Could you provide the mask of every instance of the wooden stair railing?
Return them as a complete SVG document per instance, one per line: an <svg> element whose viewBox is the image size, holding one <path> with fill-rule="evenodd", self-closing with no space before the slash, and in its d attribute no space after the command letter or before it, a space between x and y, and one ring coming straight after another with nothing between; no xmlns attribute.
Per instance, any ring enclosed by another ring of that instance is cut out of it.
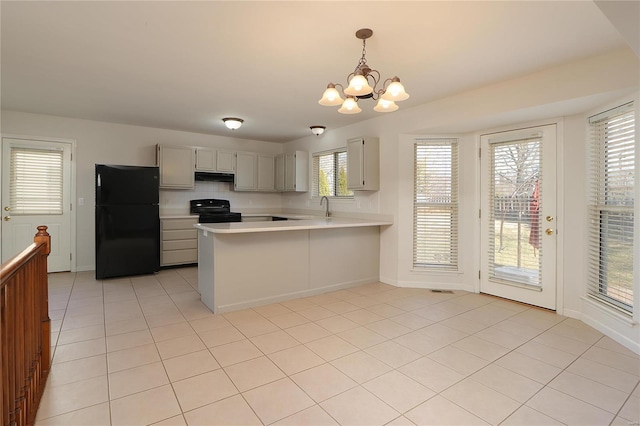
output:
<svg viewBox="0 0 640 426"><path fill-rule="evenodd" d="M38 232L34 238L34 243L0 267L0 380L1 384L0 407L0 426L18 426L34 424L37 410L50 367L50 321L48 311L48 292L47 257L50 252L50 237L45 226L37 226Z"/></svg>

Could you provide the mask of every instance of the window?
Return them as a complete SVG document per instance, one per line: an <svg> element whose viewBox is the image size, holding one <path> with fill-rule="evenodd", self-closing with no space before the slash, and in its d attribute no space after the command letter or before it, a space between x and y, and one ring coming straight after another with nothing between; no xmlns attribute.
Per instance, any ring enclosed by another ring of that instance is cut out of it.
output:
<svg viewBox="0 0 640 426"><path fill-rule="evenodd" d="M11 213L15 215L32 215L63 214L63 151L16 147L11 147L10 177L10 197Z"/></svg>
<svg viewBox="0 0 640 426"><path fill-rule="evenodd" d="M589 213L590 217L589 244L589 271L588 294L593 297L628 314L632 314L633 300L634 212L635 170L635 123L633 102L589 118L591 146Z"/></svg>
<svg viewBox="0 0 640 426"><path fill-rule="evenodd" d="M419 140L415 141L414 164L414 183L413 264L414 268L429 268L453 270L458 270L458 139L434 139L432 140Z"/></svg>
<svg viewBox="0 0 640 426"><path fill-rule="evenodd" d="M312 195L319 197L325 196L330 197L353 197L353 192L347 188L347 156L346 149L344 149L329 152L317 153L313 155L313 188Z"/></svg>

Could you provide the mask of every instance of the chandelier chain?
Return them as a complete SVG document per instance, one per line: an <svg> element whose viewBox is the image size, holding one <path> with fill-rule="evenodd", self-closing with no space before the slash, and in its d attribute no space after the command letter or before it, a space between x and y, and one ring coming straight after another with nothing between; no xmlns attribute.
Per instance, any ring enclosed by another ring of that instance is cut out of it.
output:
<svg viewBox="0 0 640 426"><path fill-rule="evenodd" d="M367 64L366 61L366 39L363 39L363 42L362 55L354 72L355 73L360 70L361 70L362 66Z"/></svg>

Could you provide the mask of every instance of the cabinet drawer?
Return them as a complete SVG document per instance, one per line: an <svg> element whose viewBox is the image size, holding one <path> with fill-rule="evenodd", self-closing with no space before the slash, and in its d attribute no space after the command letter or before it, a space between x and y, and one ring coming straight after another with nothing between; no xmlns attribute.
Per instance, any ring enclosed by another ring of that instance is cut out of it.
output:
<svg viewBox="0 0 640 426"><path fill-rule="evenodd" d="M178 240L197 239L197 231L194 227L194 229L173 230L161 231L161 241Z"/></svg>
<svg viewBox="0 0 640 426"><path fill-rule="evenodd" d="M193 263L197 263L198 256L197 249L190 249L186 250L162 251L161 254L161 265L186 264Z"/></svg>
<svg viewBox="0 0 640 426"><path fill-rule="evenodd" d="M184 218L186 219L166 219L161 221L161 229L164 230L189 229L193 229L193 225L194 225L198 222L197 218L190 219Z"/></svg>
<svg viewBox="0 0 640 426"><path fill-rule="evenodd" d="M197 239L190 239L186 240L180 240L162 241L162 250L167 251L174 250L197 249Z"/></svg>

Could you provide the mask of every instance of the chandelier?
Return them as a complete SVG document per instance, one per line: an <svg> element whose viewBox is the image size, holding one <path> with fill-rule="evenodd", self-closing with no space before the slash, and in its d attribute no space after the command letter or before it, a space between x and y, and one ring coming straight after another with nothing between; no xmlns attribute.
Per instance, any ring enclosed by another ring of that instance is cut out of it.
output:
<svg viewBox="0 0 640 426"><path fill-rule="evenodd" d="M361 112L357 102L362 99L371 99L379 101L373 109L378 112L392 112L399 108L395 102L406 100L409 96L397 76L385 80L378 86L381 80L379 71L370 68L366 61L366 40L372 36L373 30L365 28L357 31L355 36L363 42L362 55L354 71L347 76L348 87L344 88L341 84L329 83L322 97L317 103L324 106L341 106L337 111L344 114L355 114ZM340 87L343 98L336 87Z"/></svg>

